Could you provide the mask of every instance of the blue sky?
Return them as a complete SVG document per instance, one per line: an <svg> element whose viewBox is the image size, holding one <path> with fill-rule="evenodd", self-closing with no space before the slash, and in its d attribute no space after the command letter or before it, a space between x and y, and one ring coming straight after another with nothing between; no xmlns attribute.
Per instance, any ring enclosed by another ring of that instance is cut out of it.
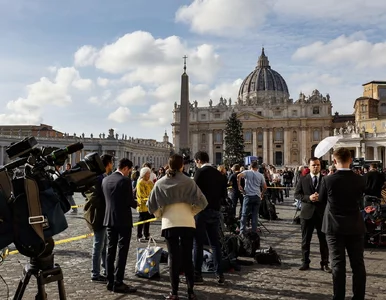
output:
<svg viewBox="0 0 386 300"><path fill-rule="evenodd" d="M330 93L335 112L352 113L354 100L362 94L361 84L373 80L385 80L386 52L385 28L386 8L382 0L374 0L367 4L358 0L342 0L337 4L331 0L320 1L294 0L197 0L193 1L157 0L80 0L76 1L42 0L29 1L15 0L0 0L0 99L1 103L0 124L50 124L56 129L73 134L98 134L114 127L119 134L161 140L164 130L171 134L172 108L175 101L179 102L179 90L183 55L188 54L188 71L191 81L191 101L197 100L200 106L207 106L210 98L216 103L221 95L236 100L239 84L254 68L263 44L272 68L282 75L287 82L292 98L297 99L300 91L310 94L316 88L323 94Z"/></svg>

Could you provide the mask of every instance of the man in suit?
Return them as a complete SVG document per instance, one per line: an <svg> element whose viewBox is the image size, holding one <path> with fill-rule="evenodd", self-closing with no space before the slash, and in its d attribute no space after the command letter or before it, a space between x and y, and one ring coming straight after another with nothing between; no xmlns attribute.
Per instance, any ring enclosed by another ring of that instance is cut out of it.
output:
<svg viewBox="0 0 386 300"><path fill-rule="evenodd" d="M224 284L225 280L222 267L222 256L219 233L220 227L221 211L220 213L221 202L225 199L227 191L227 183L222 174L209 163L209 155L205 152L199 151L194 155L195 163L198 168L195 173L194 180L205 196L208 202L208 204L206 208L195 216L196 224L196 233L194 247L194 257L195 273L194 280L195 284L203 284L203 279L201 273L203 258L203 247L207 237L208 237L211 246L212 246L217 280L219 284Z"/></svg>
<svg viewBox="0 0 386 300"><path fill-rule="evenodd" d="M371 163L370 166L369 170L365 175L364 173L363 177L365 181L365 192L364 190L365 195L370 196L381 198L382 198L382 196L381 192L385 182L385 178L383 174L379 172L378 172L376 163Z"/></svg>
<svg viewBox="0 0 386 300"><path fill-rule="evenodd" d="M107 264L107 281L108 279L107 289L119 293L131 293L136 292L136 289L123 283L124 274L130 243L133 224L131 208L137 208L137 203L133 198L131 179L128 176L132 170L133 164L129 159L124 158L119 161L118 170L109 176L103 179L102 185L103 193L105 197L106 205L105 215L103 225L107 227L107 238L108 240L106 266ZM118 255L116 267L114 269L117 246L118 248Z"/></svg>
<svg viewBox="0 0 386 300"><path fill-rule="evenodd" d="M295 190L295 198L302 202L300 217L302 234L302 265L299 270L304 271L309 269L310 261L310 248L312 236L315 228L317 231L318 239L319 239L321 259L320 265L322 270L331 274L331 270L328 265L328 248L325 235L321 230L325 204L318 201L320 182L322 178L320 171L320 160L315 157L309 159L309 167L310 173L305 176L300 178Z"/></svg>
<svg viewBox="0 0 386 300"><path fill-rule="evenodd" d="M353 283L353 300L365 300L366 274L363 255L364 253L364 242L365 226L363 218L360 211L359 206L365 187L365 182L361 176L355 173L350 170L350 165L352 161L350 150L346 148L337 148L333 154L334 160L337 170L334 174L323 178L320 189L319 202L323 203L327 203L326 210L323 221L322 230L326 235L332 263L333 287L333 300L345 300L346 269L345 250L347 250L353 275L352 279Z"/></svg>

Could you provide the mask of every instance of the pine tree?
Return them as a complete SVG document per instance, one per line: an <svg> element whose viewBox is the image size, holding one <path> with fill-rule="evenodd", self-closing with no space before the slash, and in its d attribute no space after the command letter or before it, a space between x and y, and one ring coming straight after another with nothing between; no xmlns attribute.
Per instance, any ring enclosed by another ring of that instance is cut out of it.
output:
<svg viewBox="0 0 386 300"><path fill-rule="evenodd" d="M237 117L236 112L233 112L230 117L227 121L225 131L225 146L224 157L223 161L227 166L231 166L236 163L243 164L243 160L245 155L244 150L244 145L243 130L241 121Z"/></svg>

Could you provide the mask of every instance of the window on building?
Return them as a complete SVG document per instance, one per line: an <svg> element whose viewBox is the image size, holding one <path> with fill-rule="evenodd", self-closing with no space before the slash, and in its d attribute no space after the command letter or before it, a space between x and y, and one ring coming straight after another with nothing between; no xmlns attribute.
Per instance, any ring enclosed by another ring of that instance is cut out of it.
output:
<svg viewBox="0 0 386 300"><path fill-rule="evenodd" d="M320 131L317 129L313 131L313 140L315 141L319 141L320 139Z"/></svg>
<svg viewBox="0 0 386 300"><path fill-rule="evenodd" d="M220 113L216 113L215 115L214 113L214 118L216 119L220 119L221 118L221 114Z"/></svg>
<svg viewBox="0 0 386 300"><path fill-rule="evenodd" d="M292 116L294 117L298 116L298 111L296 110L292 110Z"/></svg>
<svg viewBox="0 0 386 300"><path fill-rule="evenodd" d="M258 142L263 142L263 134L264 133L260 132L257 134L257 138Z"/></svg>
<svg viewBox="0 0 386 300"><path fill-rule="evenodd" d="M252 134L251 131L246 131L244 136L245 142L251 142L252 138Z"/></svg>
<svg viewBox="0 0 386 300"><path fill-rule="evenodd" d="M281 116L282 114L282 112L280 111L274 111L274 116Z"/></svg>
<svg viewBox="0 0 386 300"><path fill-rule="evenodd" d="M320 113L319 108L318 106L314 107L313 108L313 112L314 116L315 114L319 114Z"/></svg>
<svg viewBox="0 0 386 300"><path fill-rule="evenodd" d="M386 114L386 103L381 103L380 108L380 113L382 114Z"/></svg>
<svg viewBox="0 0 386 300"><path fill-rule="evenodd" d="M201 143L206 143L206 134L202 134L201 137Z"/></svg>
<svg viewBox="0 0 386 300"><path fill-rule="evenodd" d="M283 131L281 130L276 130L275 135L275 141L282 141L283 139Z"/></svg>
<svg viewBox="0 0 386 300"><path fill-rule="evenodd" d="M262 111L258 111L257 114L258 116L262 116Z"/></svg>
<svg viewBox="0 0 386 300"><path fill-rule="evenodd" d="M216 132L215 135L215 142L217 143L221 143L222 141L222 133L220 132Z"/></svg>
<svg viewBox="0 0 386 300"><path fill-rule="evenodd" d="M361 110L362 112L366 112L367 110L367 105L363 104L361 106Z"/></svg>
<svg viewBox="0 0 386 300"><path fill-rule="evenodd" d="M292 135L292 139L293 141L297 141L297 131L293 131Z"/></svg>
<svg viewBox="0 0 386 300"><path fill-rule="evenodd" d="M200 118L202 119L200 120L205 120L206 118L206 114L201 114Z"/></svg>

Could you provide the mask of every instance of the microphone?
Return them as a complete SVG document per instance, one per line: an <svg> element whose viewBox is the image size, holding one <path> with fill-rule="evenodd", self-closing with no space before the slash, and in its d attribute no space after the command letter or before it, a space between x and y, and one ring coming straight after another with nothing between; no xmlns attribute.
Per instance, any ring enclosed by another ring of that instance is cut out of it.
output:
<svg viewBox="0 0 386 300"><path fill-rule="evenodd" d="M47 158L53 161L63 158L63 157L76 152L83 149L84 147L83 143L79 142L72 144L64 148L53 151L50 155L46 156L49 157Z"/></svg>

